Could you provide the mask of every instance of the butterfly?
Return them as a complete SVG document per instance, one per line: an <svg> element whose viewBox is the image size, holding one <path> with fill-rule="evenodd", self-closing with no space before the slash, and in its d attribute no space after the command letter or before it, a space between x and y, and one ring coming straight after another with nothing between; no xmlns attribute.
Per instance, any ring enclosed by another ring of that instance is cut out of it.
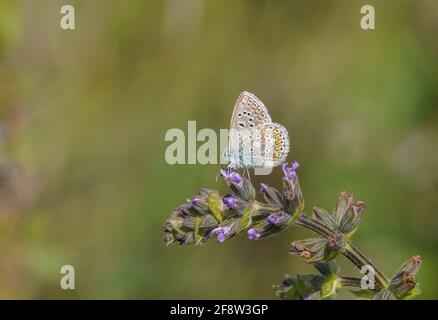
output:
<svg viewBox="0 0 438 320"><path fill-rule="evenodd" d="M230 130L228 140L228 148L223 152L224 159L228 161L230 168L270 168L280 165L285 161L289 151L290 145L290 141L288 132L285 127L280 124L272 122L272 120L265 105L254 94L244 91L238 96L232 115L230 125Z"/></svg>

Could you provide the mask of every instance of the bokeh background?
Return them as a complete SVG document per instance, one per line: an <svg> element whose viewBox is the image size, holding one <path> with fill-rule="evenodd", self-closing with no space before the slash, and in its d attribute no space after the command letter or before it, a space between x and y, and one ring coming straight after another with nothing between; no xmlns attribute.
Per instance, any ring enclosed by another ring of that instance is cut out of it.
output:
<svg viewBox="0 0 438 320"><path fill-rule="evenodd" d="M340 191L350 191L368 207L354 242L389 276L411 255L420 253L425 261L418 277L426 299L438 299L438 166L438 2L433 0L301 1L131 1L61 1L1 0L0 5L0 298L121 298L223 298L236 299L275 298L271 285L279 282L284 275L314 271L288 252L291 241L309 236L307 231L294 227L276 237L250 242L244 235L219 244L213 241L199 247L164 246L161 225L169 214L202 186L227 191L223 183L215 180L219 165L168 165L164 160L166 130L177 127L187 132L187 120L197 120L197 128L227 128L236 97L243 89L253 92L266 103L274 120L283 123L292 135L292 148L288 159L301 162L300 175L308 213L314 205L332 210ZM59 288L60 267L68 263L76 268L76 290L64 291ZM65 3L76 6L76 31L60 30L60 9ZM360 6L372 3L376 11L376 31L363 31L360 27ZM277 168L271 176L252 179L279 186L281 170ZM345 274L359 275L346 260L339 259ZM340 297L352 298L348 292Z"/></svg>

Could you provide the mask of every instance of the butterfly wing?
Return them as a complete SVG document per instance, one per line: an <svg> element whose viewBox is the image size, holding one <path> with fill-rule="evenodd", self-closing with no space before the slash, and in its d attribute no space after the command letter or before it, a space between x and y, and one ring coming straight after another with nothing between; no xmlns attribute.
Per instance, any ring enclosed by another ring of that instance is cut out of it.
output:
<svg viewBox="0 0 438 320"><path fill-rule="evenodd" d="M264 124L255 128L256 133L253 139L253 146L252 150L253 156L252 162L255 167L271 167L280 165L285 161L290 149L290 140L288 132L285 127L277 123L267 123L269 124Z"/></svg>
<svg viewBox="0 0 438 320"><path fill-rule="evenodd" d="M271 167L280 165L286 160L290 147L290 141L288 132L285 127L277 123L273 123L265 105L254 95L245 91L240 94L236 102L231 119L229 138L229 160L231 165L235 167Z"/></svg>
<svg viewBox="0 0 438 320"><path fill-rule="evenodd" d="M271 118L266 107L256 96L251 93L244 91L239 96L236 101L231 120L230 127L228 152L230 164L235 167L252 167L252 138L254 134L254 129L262 125L267 124L272 122Z"/></svg>
<svg viewBox="0 0 438 320"><path fill-rule="evenodd" d="M266 107L256 96L251 93L244 91L239 96L235 104L232 116L230 125L230 129L235 129L237 130L245 128L254 128L260 125L272 122L271 118Z"/></svg>

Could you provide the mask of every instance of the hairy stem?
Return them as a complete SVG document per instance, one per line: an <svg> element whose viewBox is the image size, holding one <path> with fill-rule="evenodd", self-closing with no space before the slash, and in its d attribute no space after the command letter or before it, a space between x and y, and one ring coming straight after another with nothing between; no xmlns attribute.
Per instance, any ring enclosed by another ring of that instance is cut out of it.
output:
<svg viewBox="0 0 438 320"><path fill-rule="evenodd" d="M360 278L350 277L339 277L339 279L341 283L343 286L356 287L360 288L361 286L361 280Z"/></svg>
<svg viewBox="0 0 438 320"><path fill-rule="evenodd" d="M388 280L382 272L363 254L349 241L346 242L343 252L342 250L342 254L356 266L359 270L366 265L370 266L374 269L374 273L377 286L381 289L388 287ZM310 217L303 213L301 213L296 222L297 224L306 228L324 237L327 237L333 234L333 231L332 231L318 221Z"/></svg>
<svg viewBox="0 0 438 320"><path fill-rule="evenodd" d="M344 248L343 255L348 259L349 259L360 271L362 267L367 265L372 267L374 269L374 273L375 279L378 285L382 289L388 287L388 280L382 272L363 254L349 241L348 241Z"/></svg>

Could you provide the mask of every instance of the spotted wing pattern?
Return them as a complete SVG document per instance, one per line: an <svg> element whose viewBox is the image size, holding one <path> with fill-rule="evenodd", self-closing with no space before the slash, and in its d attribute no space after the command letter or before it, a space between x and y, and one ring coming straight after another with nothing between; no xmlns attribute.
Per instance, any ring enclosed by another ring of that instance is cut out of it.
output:
<svg viewBox="0 0 438 320"><path fill-rule="evenodd" d="M270 167L279 165L285 161L290 147L289 136L287 130L281 125L277 123L273 123L265 105L254 95L248 92L243 92L239 96L236 102L231 121L229 136L228 159L230 166L237 168L242 167Z"/></svg>

